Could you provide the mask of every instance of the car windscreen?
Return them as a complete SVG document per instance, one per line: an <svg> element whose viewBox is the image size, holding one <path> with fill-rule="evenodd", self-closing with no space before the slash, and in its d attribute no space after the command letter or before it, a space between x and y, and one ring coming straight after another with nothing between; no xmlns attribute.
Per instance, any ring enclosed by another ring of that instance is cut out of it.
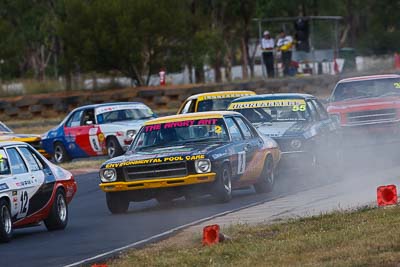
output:
<svg viewBox="0 0 400 267"><path fill-rule="evenodd" d="M310 115L305 102L303 99L282 99L278 100L274 99L275 100L264 100L245 102L234 102L229 106L229 110L233 110L239 112L251 122L254 123L268 122L291 121L304 121L309 119Z"/></svg>
<svg viewBox="0 0 400 267"><path fill-rule="evenodd" d="M165 147L173 145L181 145L189 143L206 142L213 142L228 141L229 137L225 125L223 118L206 118L208 119L188 120L176 121L157 124L147 125L142 127L131 146L129 150L141 150L152 147Z"/></svg>
<svg viewBox="0 0 400 267"><path fill-rule="evenodd" d="M0 133L13 133L11 129L6 126L5 124L1 123L0 124Z"/></svg>
<svg viewBox="0 0 400 267"><path fill-rule="evenodd" d="M381 97L395 95L400 95L400 78L388 78L386 79L365 80L359 81L343 82L338 84L329 100L332 101L341 101L345 100L366 98L375 97Z"/></svg>
<svg viewBox="0 0 400 267"><path fill-rule="evenodd" d="M142 108L144 109L123 109L113 110L96 115L98 124L100 124L111 123L120 121L137 120L142 120L147 119L155 117L154 116L151 110L147 108Z"/></svg>
<svg viewBox="0 0 400 267"><path fill-rule="evenodd" d="M197 111L200 112L211 111L215 111L226 110L232 100L236 99L234 98L220 98L222 99L203 100L198 102L198 106Z"/></svg>

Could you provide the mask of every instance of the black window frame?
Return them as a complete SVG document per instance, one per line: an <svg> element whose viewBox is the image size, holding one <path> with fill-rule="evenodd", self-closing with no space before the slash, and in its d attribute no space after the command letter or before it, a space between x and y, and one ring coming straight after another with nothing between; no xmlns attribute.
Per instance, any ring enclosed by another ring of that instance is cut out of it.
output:
<svg viewBox="0 0 400 267"><path fill-rule="evenodd" d="M320 120L325 120L329 119L329 115L326 110L324 106L316 99L312 99L312 101L317 110L318 114Z"/></svg>
<svg viewBox="0 0 400 267"><path fill-rule="evenodd" d="M242 117L238 116L235 116L233 117L241 132L244 139L245 140L253 139L254 138L254 134L252 130ZM250 134L250 135L248 138L245 134L239 122L240 120L245 126Z"/></svg>
<svg viewBox="0 0 400 267"><path fill-rule="evenodd" d="M318 111L317 108L316 108L311 100L312 99L307 99L306 102L307 109L308 109L310 113L310 117L312 121L318 121L319 119Z"/></svg>

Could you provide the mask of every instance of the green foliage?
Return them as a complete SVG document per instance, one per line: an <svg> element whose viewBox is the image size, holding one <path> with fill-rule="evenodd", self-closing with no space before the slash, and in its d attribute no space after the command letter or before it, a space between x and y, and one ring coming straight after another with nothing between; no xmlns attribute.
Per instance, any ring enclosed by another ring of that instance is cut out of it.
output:
<svg viewBox="0 0 400 267"><path fill-rule="evenodd" d="M257 25L253 22L252 18L296 17L302 15L336 15L343 16L339 34L342 41L341 46L350 46L365 54L384 54L398 50L397 41L400 36L400 23L395 12L400 6L400 2L396 0L379 1L367 0L259 0L255 1L243 0L105 0L2 0L0 4L0 59L5 60L0 66L0 76L1 80L17 78L34 78L45 81L46 76L70 75L74 73L118 71L136 80L138 84L147 84L150 75L158 72L160 68L166 68L168 72L178 71L187 65L201 71L205 63L217 69L223 65L229 65L238 60L245 62L244 58L249 58L248 46L250 41L258 38ZM316 26L316 46L327 47L333 42L327 37L332 30L329 26ZM293 22L280 23L263 23L262 28L276 33L283 27L293 29Z"/></svg>

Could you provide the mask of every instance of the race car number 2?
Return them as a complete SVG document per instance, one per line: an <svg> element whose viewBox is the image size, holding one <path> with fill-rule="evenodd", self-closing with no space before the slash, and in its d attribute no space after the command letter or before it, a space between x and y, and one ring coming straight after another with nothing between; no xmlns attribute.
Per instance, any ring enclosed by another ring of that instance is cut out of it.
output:
<svg viewBox="0 0 400 267"><path fill-rule="evenodd" d="M243 174L245 172L246 164L246 152L244 151L240 152L238 152L238 169L237 173L239 174Z"/></svg>

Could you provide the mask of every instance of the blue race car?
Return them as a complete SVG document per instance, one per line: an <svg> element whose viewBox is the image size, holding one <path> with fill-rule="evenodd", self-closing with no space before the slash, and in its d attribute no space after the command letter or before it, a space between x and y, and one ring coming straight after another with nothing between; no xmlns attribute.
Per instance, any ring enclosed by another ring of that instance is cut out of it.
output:
<svg viewBox="0 0 400 267"><path fill-rule="evenodd" d="M57 126L46 133L42 137L42 143L43 147L53 158L56 163L60 163L68 161L74 158L78 158L102 155L107 155L111 158L123 154L130 144L137 132L145 121L156 117L150 108L144 104L139 102L120 102L116 103L108 103L89 105L80 107L70 112L64 120Z"/></svg>
<svg viewBox="0 0 400 267"><path fill-rule="evenodd" d="M336 146L339 140L337 136L338 130L338 126L336 122L330 118L323 105L313 96L308 94L288 93L280 94L268 94L244 97L233 100L228 109L239 112L250 121L263 134L276 140L278 143L282 152L282 166L299 168L304 167L313 167L322 166L326 164L331 166L330 161L334 159L338 156Z"/></svg>
<svg viewBox="0 0 400 267"><path fill-rule="evenodd" d="M124 155L111 159L102 164L99 175L101 179L100 187L106 194L106 199L109 210L113 213L121 213L126 212L131 201L142 201L154 198L161 202L168 202L183 196L189 196L194 193L201 194L211 194L219 201L226 202L231 199L232 189L253 186L258 193L262 193L272 191L274 183L274 170L280 160L280 153L277 143L270 138L260 135L249 122L236 112L217 111L219 112L203 112L175 115L147 121L138 133L129 149Z"/></svg>

